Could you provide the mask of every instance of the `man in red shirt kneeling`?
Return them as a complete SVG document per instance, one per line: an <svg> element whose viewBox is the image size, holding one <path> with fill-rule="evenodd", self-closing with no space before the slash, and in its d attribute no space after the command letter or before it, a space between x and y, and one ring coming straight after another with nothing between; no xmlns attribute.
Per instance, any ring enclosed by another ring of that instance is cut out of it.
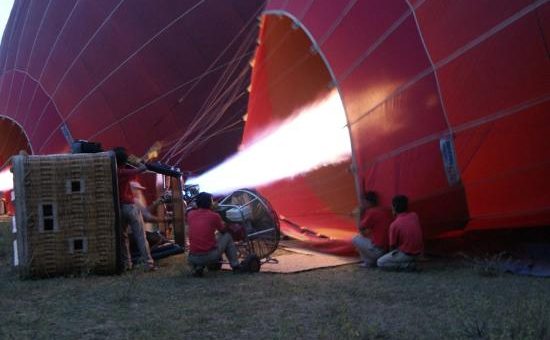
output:
<svg viewBox="0 0 550 340"><path fill-rule="evenodd" d="M377 263L378 267L388 269L399 269L414 270L416 267L415 259L423 252L423 239L421 227L419 221L418 215L413 212L408 212L408 197L401 195L393 197L392 204L393 214L397 216L391 224L389 230L389 243L391 251L378 259Z"/></svg>
<svg viewBox="0 0 550 340"><path fill-rule="evenodd" d="M234 272L241 271L241 267L238 260L236 248L231 235L227 231L225 226L219 214L211 210L213 202L211 193L202 192L197 195L195 200L198 208L191 210L187 215L189 241L190 243L190 252L188 258L188 262L193 267L192 276L202 276L204 267L210 264L215 264L219 263L222 254L225 254Z"/></svg>
<svg viewBox="0 0 550 340"><path fill-rule="evenodd" d="M369 191L364 194L365 206L365 212L359 223L359 230L360 234L355 236L352 241L358 252L363 262L359 265L366 268L375 267L378 259L388 250L388 230L391 220L390 214L382 208L378 206L378 195L373 191Z"/></svg>

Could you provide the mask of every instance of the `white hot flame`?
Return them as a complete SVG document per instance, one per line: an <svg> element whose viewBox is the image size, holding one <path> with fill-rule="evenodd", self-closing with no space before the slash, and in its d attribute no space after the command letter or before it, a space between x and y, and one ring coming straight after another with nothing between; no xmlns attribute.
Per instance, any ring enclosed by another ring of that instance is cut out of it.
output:
<svg viewBox="0 0 550 340"><path fill-rule="evenodd" d="M1 171L0 172L0 191L7 191L13 189L13 178L12 173L11 173L9 168L7 168Z"/></svg>
<svg viewBox="0 0 550 340"><path fill-rule="evenodd" d="M240 188L249 187L260 187L278 180L297 176L327 165L339 163L349 159L351 155L351 146L345 111L338 93L335 89L324 99L312 105L302 109L281 124L264 132L261 136L220 165L198 177L189 179L186 184L198 184L201 190L216 194L225 194Z"/></svg>

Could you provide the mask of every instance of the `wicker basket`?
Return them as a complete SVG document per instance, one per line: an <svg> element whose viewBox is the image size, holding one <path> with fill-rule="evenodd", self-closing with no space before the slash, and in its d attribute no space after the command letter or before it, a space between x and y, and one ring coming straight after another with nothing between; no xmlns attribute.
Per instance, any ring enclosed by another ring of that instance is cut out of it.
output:
<svg viewBox="0 0 550 340"><path fill-rule="evenodd" d="M112 274L118 271L119 244L118 211L114 157L110 152L90 154L76 154L37 156L27 156L21 155L13 157L13 165L16 214L18 266L22 277L42 277L80 273L92 273Z"/></svg>

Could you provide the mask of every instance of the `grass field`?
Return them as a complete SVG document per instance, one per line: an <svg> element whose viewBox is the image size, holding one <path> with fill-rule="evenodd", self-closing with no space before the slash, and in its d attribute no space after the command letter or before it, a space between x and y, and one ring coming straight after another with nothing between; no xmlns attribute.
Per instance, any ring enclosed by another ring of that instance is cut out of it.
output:
<svg viewBox="0 0 550 340"><path fill-rule="evenodd" d="M90 276L36 280L20 280L9 264L10 251L9 235L0 233L0 339L275 339L550 339L550 280L504 274L484 276L473 266L457 261L434 259L423 263L421 272L401 273L362 269L353 265L293 274L251 274L234 275L228 272L207 273L204 278L191 278L183 255L160 260L160 271L148 273L137 270L118 276Z"/></svg>

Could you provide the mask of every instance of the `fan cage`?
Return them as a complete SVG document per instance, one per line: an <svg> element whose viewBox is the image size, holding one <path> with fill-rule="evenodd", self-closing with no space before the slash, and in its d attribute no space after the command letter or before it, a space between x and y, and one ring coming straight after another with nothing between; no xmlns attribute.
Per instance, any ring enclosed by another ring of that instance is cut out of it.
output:
<svg viewBox="0 0 550 340"><path fill-rule="evenodd" d="M227 218L223 212L227 212L231 209L240 213L240 224L244 230L244 239L236 242L240 257L244 258L250 254L254 254L261 259L269 259L269 256L277 249L280 238L280 228L278 216L268 201L257 192L250 189L240 189L235 191L221 200L218 205L218 211L222 212L222 215L227 222ZM228 222L235 223L235 221L229 221Z"/></svg>

